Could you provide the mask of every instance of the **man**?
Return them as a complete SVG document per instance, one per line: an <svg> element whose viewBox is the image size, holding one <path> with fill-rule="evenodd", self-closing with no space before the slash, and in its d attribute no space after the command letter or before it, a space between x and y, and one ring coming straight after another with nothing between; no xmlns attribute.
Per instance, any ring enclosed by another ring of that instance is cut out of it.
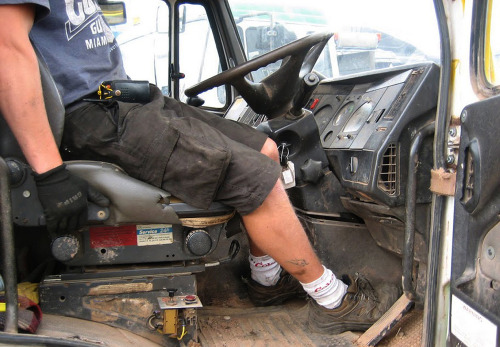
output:
<svg viewBox="0 0 500 347"><path fill-rule="evenodd" d="M87 199L87 184L66 170L51 132L45 111L37 62L32 43L39 49L55 80L67 110L64 138L65 146L95 158L105 158L120 165L132 176L163 188L193 205L204 209L215 199L234 207L241 215L250 240L251 292L258 305L279 302L273 298L280 291L294 295L301 286L311 297L310 317L314 326L322 332L339 333L345 330L364 330L380 317L397 298L398 292L395 287L387 288L377 295L369 283L361 277L344 277L342 281L322 265L315 254L295 214L279 178L280 170L276 145L263 134L241 124L227 121L163 96L157 88L151 87L151 102L144 104L113 102L108 104L87 102L82 99L95 92L102 81L127 78L116 42L96 3L89 0L0 0L0 108L35 173L40 199L45 212L49 231L56 233L76 228L84 222ZM99 39L99 45L86 45L91 39Z"/></svg>

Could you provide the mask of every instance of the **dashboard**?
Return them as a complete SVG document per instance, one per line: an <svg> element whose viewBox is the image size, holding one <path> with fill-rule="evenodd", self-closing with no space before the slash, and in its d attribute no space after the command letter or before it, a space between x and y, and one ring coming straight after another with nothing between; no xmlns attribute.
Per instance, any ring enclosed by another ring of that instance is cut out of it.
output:
<svg viewBox="0 0 500 347"><path fill-rule="evenodd" d="M325 161L328 168L332 170L344 189L363 200L378 202L390 206L396 206L404 203L404 189L406 182L408 161L412 139L419 130L434 120L437 103L439 80L439 67L431 63L380 70L367 74L324 80L316 88L306 106L315 121L317 128L315 132L325 157L309 153L311 147L316 147L310 140L306 145L288 140L292 138L301 139L306 137L301 132L304 126L287 126L285 131L276 130L268 133L278 143L288 143L295 166L299 168L304 165L304 160L315 156L318 161ZM242 99L238 99L224 117L248 124L255 127L280 128L284 123L278 119L268 121L264 116L255 114ZM422 156L432 156L432 141L428 140L421 151ZM432 157L426 158L425 163L432 163ZM427 196L420 196L419 200L426 200Z"/></svg>

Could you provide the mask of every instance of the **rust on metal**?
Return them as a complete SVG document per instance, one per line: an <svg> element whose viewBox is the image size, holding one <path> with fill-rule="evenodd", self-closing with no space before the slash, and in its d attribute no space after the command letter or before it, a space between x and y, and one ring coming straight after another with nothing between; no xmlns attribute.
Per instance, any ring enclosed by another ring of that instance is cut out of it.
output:
<svg viewBox="0 0 500 347"><path fill-rule="evenodd" d="M94 287L90 289L88 295L95 296L100 295L121 294L125 293L144 292L153 291L153 283L122 283L120 284L111 284L101 285Z"/></svg>
<svg viewBox="0 0 500 347"><path fill-rule="evenodd" d="M153 304L148 299L126 298L112 298L88 297L83 301L83 306L89 310L91 314L91 319L92 321L109 323L118 321L120 319L126 319L130 321L144 321L144 318L150 315L154 308Z"/></svg>
<svg viewBox="0 0 500 347"><path fill-rule="evenodd" d="M433 193L441 195L450 196L454 196L456 181L456 173L447 172L442 168L435 170L431 170L431 184L430 189Z"/></svg>

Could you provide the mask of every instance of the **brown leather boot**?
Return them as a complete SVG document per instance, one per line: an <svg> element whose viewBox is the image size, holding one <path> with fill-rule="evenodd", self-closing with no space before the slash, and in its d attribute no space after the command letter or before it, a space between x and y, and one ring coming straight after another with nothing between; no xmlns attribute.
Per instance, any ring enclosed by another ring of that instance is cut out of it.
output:
<svg viewBox="0 0 500 347"><path fill-rule="evenodd" d="M360 274L353 276L342 276L342 281L348 285L347 293L339 307L332 309L328 309L318 304L313 300L309 300L309 315L308 324L312 331L320 333L337 334L350 330L361 331L367 330L374 323L391 307L401 294L401 290L398 286L386 283L381 285L375 290L369 281Z"/></svg>

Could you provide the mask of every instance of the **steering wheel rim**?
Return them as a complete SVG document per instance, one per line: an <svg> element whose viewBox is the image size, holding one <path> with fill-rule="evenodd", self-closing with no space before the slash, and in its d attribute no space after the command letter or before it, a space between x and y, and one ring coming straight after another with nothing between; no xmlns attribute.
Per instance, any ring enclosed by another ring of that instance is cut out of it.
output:
<svg viewBox="0 0 500 347"><path fill-rule="evenodd" d="M224 71L197 84L186 89L185 94L190 98L215 87L228 83L234 86L255 112L267 115L270 119L285 111L293 101L295 93L305 75L312 71L314 65L326 44L334 33L328 32L315 33L290 43L240 65ZM254 83L246 78L249 73L283 58L283 63L279 69L258 83ZM288 92L278 92L279 89L286 89Z"/></svg>

